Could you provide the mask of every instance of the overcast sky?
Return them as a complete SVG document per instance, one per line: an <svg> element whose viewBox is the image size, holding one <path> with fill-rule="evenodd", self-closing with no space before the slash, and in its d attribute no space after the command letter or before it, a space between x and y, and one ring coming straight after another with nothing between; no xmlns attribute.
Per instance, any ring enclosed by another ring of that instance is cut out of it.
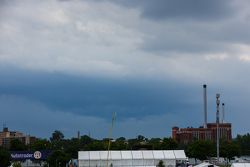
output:
<svg viewBox="0 0 250 167"><path fill-rule="evenodd" d="M103 138L107 137L111 125L112 113L116 111L116 119L112 137L122 136L130 138L142 135L149 137L170 137L172 126L186 127L190 126L197 127L203 124L203 84L208 84L208 122L214 122L216 109L215 100L215 93L221 93L221 102L225 102L226 121L232 123L234 135L250 132L250 114L249 109L250 89L249 85L250 57L250 1L246 0L99 0L44 0L40 1L30 0L0 0L0 125L6 124L11 130L16 130L39 137L49 137L54 130L60 130L69 138L77 135L78 130L82 135L90 133L92 137Z"/></svg>

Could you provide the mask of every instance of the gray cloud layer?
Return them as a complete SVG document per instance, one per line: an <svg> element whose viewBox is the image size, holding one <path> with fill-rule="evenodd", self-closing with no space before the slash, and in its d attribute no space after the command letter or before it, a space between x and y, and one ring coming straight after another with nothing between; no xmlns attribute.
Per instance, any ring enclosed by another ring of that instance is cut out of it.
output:
<svg viewBox="0 0 250 167"><path fill-rule="evenodd" d="M83 1L77 0L59 1L47 0L35 2L31 0L23 1L1 1L0 9L0 104L0 109L4 112L1 122L9 122L13 127L28 128L28 125L21 125L25 118L32 120L29 124L35 124L40 119L45 121L47 115L52 117L47 121L52 127L64 129L69 136L73 134L69 129L77 129L81 126L80 122L86 122L85 126L92 131L96 131L96 136L105 136L95 124L108 126L111 113L115 111L119 115L117 129L124 129L124 135L132 136L141 133L153 136L164 136L166 131L174 125L186 126L201 125L202 119L194 119L194 115L201 118L202 103L201 98L202 94L201 85L207 83L211 92L209 99L210 111L214 111L214 94L218 92L222 93L228 109L228 120L233 121L235 133L248 132L249 128L243 131L241 127L249 127L247 100L250 94L250 90L246 84L250 81L248 76L250 57L250 41L249 2L245 0L232 0L228 1L216 0L205 1L195 0L154 0L89 0ZM67 126L57 126L58 122L52 123L58 116L58 121L67 122ZM23 117L12 119L8 113L17 114L23 113ZM48 134L52 129L48 127L41 134ZM76 123L68 123L67 118L72 122L77 119ZM209 120L214 120L212 113ZM39 112L39 118L34 117ZM94 124L87 120L93 120ZM35 132L31 127L30 131Z"/></svg>
<svg viewBox="0 0 250 167"><path fill-rule="evenodd" d="M216 20L231 16L235 11L232 6L231 1L223 0L209 0L211 1L189 0L185 1L179 0L157 0L153 1L149 0L121 0L115 1L117 0L113 1L110 2L112 2L119 3L126 6L133 7L137 7L141 9L142 11L142 16L153 20L174 19L187 19L203 21L212 20Z"/></svg>

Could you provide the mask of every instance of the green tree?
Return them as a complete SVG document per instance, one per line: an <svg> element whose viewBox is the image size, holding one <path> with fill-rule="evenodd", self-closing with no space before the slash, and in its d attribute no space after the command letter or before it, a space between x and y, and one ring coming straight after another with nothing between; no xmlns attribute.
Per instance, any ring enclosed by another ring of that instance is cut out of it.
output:
<svg viewBox="0 0 250 167"><path fill-rule="evenodd" d="M235 142L231 142L225 141L221 143L220 148L220 156L221 156L228 159L229 161L232 160L233 157L235 156L239 156L240 154L240 146Z"/></svg>
<svg viewBox="0 0 250 167"><path fill-rule="evenodd" d="M10 142L10 150L13 151L22 151L27 149L27 146L22 142L18 139L12 139Z"/></svg>
<svg viewBox="0 0 250 167"><path fill-rule="evenodd" d="M128 148L127 146L128 150L134 149L133 148L134 146L139 144L137 140L138 139L128 139Z"/></svg>
<svg viewBox="0 0 250 167"><path fill-rule="evenodd" d="M162 146L161 141L163 141L159 138L151 138L148 143L148 144L152 145L152 149L155 150L159 150L163 149Z"/></svg>
<svg viewBox="0 0 250 167"><path fill-rule="evenodd" d="M108 142L104 141L95 140L93 141L87 145L85 145L84 150L88 151L91 150L107 150L107 143Z"/></svg>
<svg viewBox="0 0 250 167"><path fill-rule="evenodd" d="M66 153L70 155L71 158L73 158L77 159L78 155L79 148L81 147L80 142L81 141L77 138L73 138L69 140L64 140L63 145L65 146L63 146Z"/></svg>
<svg viewBox="0 0 250 167"><path fill-rule="evenodd" d="M215 146L212 142L208 141L196 141L192 143L188 146L188 147L186 151L186 152L189 157L201 160L204 160L214 155L215 151Z"/></svg>
<svg viewBox="0 0 250 167"><path fill-rule="evenodd" d="M174 150L178 148L178 144L174 139L170 138L164 138L162 144L161 145L162 149L170 150Z"/></svg>
<svg viewBox="0 0 250 167"><path fill-rule="evenodd" d="M48 164L44 164L43 167L49 167Z"/></svg>
<svg viewBox="0 0 250 167"><path fill-rule="evenodd" d="M51 144L52 151L53 150L63 150L65 145L64 142L64 135L61 131L57 130L56 130L52 133L52 137L50 138Z"/></svg>
<svg viewBox="0 0 250 167"><path fill-rule="evenodd" d="M61 131L57 130L56 130L52 133L52 137L49 139L52 141L59 141L63 139L64 139L64 135Z"/></svg>
<svg viewBox="0 0 250 167"><path fill-rule="evenodd" d="M10 153L8 151L2 148L0 148L0 166L2 167L6 167L10 165L10 158L11 160Z"/></svg>
<svg viewBox="0 0 250 167"><path fill-rule="evenodd" d="M146 141L146 138L144 136L140 135L137 136L137 141L140 142Z"/></svg>
<svg viewBox="0 0 250 167"><path fill-rule="evenodd" d="M126 150L127 149L127 145L126 141L121 140L117 140L114 142L112 142L111 146L111 150Z"/></svg>
<svg viewBox="0 0 250 167"><path fill-rule="evenodd" d="M70 156L63 151L59 150L58 150L56 151L55 151L49 156L47 160L49 164L49 166L54 166L52 167L61 166L66 166L66 163L70 160Z"/></svg>
<svg viewBox="0 0 250 167"><path fill-rule="evenodd" d="M244 135L237 135L236 140L235 138L235 142L240 146L241 155L250 155L250 134L248 133Z"/></svg>
<svg viewBox="0 0 250 167"><path fill-rule="evenodd" d="M157 166L158 167L165 167L164 162L161 160L160 160Z"/></svg>
<svg viewBox="0 0 250 167"><path fill-rule="evenodd" d="M93 140L93 139L86 135L85 135L80 138L80 142L83 146L84 145L91 143Z"/></svg>
<svg viewBox="0 0 250 167"><path fill-rule="evenodd" d="M15 161L17 162L14 162L12 166L15 167L22 167L20 162L19 161Z"/></svg>
<svg viewBox="0 0 250 167"><path fill-rule="evenodd" d="M121 141L125 142L126 140L126 138L124 137L120 137L115 140L117 141Z"/></svg>
<svg viewBox="0 0 250 167"><path fill-rule="evenodd" d="M50 149L51 145L49 141L45 139L38 139L32 144L31 145L31 150L35 151L38 150L43 150Z"/></svg>

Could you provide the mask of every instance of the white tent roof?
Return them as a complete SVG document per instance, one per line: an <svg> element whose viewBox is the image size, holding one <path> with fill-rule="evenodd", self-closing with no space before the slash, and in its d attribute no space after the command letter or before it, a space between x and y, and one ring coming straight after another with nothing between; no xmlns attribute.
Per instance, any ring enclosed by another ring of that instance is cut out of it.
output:
<svg viewBox="0 0 250 167"><path fill-rule="evenodd" d="M78 158L83 159L90 159L89 156L89 151L79 151L78 154Z"/></svg>
<svg viewBox="0 0 250 167"><path fill-rule="evenodd" d="M107 158L115 160L124 159L156 159L161 160L165 159L180 160L186 160L187 158L185 154L184 150L142 150L144 151L139 150L136 150L132 151L109 151L109 157L108 155L108 151L79 151L78 154L78 159L81 160L107 160ZM237 167L239 166L234 166Z"/></svg>
<svg viewBox="0 0 250 167"><path fill-rule="evenodd" d="M233 167L250 167L250 163L234 163L230 166Z"/></svg>
<svg viewBox="0 0 250 167"><path fill-rule="evenodd" d="M213 167L218 167L218 166L205 162L202 163L195 166L193 167L207 167L211 165L215 166Z"/></svg>
<svg viewBox="0 0 250 167"><path fill-rule="evenodd" d="M153 159L154 155L153 157L153 153L154 152L150 151L144 150L146 151L142 151L143 157L145 159Z"/></svg>
<svg viewBox="0 0 250 167"><path fill-rule="evenodd" d="M108 151L98 151L100 155L100 159L103 160L107 160L108 156ZM109 151L109 159L113 159L111 157L111 153ZM91 152L90 150L89 152ZM90 158L91 160L91 157Z"/></svg>
<svg viewBox="0 0 250 167"><path fill-rule="evenodd" d="M173 151L176 159L186 159L187 158L184 151L182 150L175 150Z"/></svg>
<svg viewBox="0 0 250 167"><path fill-rule="evenodd" d="M142 151L132 151L132 155L133 159L143 159Z"/></svg>
<svg viewBox="0 0 250 167"><path fill-rule="evenodd" d="M153 151L154 159L165 159L165 157L163 151L164 150L155 150L157 151Z"/></svg>
<svg viewBox="0 0 250 167"><path fill-rule="evenodd" d="M121 155L122 159L132 159L132 155L131 151L121 151Z"/></svg>
<svg viewBox="0 0 250 167"><path fill-rule="evenodd" d="M174 152L175 151L170 150L166 150L164 151L163 151L166 158L167 159L175 159L176 158ZM185 152L182 150L181 150L181 151ZM185 154L185 153L184 152L184 154Z"/></svg>
<svg viewBox="0 0 250 167"><path fill-rule="evenodd" d="M113 161L114 160L118 160L122 159L121 154L121 152L119 151L110 151L110 153Z"/></svg>
<svg viewBox="0 0 250 167"><path fill-rule="evenodd" d="M97 160L101 159L100 158L100 154L99 151L91 151L93 152L89 152L89 155L90 159ZM107 158L106 157L106 159L107 159Z"/></svg>

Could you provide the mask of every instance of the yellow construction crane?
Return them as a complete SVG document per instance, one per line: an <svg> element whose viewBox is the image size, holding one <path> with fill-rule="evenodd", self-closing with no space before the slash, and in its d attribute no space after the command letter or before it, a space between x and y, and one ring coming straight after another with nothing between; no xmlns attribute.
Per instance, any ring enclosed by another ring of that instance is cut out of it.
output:
<svg viewBox="0 0 250 167"><path fill-rule="evenodd" d="M116 113L114 112L113 111L112 118L112 122L111 127L109 133L109 139L108 146L107 161L107 167L110 167L108 166L109 162L109 155L111 143L112 133L114 125L115 117L116 117Z"/></svg>

